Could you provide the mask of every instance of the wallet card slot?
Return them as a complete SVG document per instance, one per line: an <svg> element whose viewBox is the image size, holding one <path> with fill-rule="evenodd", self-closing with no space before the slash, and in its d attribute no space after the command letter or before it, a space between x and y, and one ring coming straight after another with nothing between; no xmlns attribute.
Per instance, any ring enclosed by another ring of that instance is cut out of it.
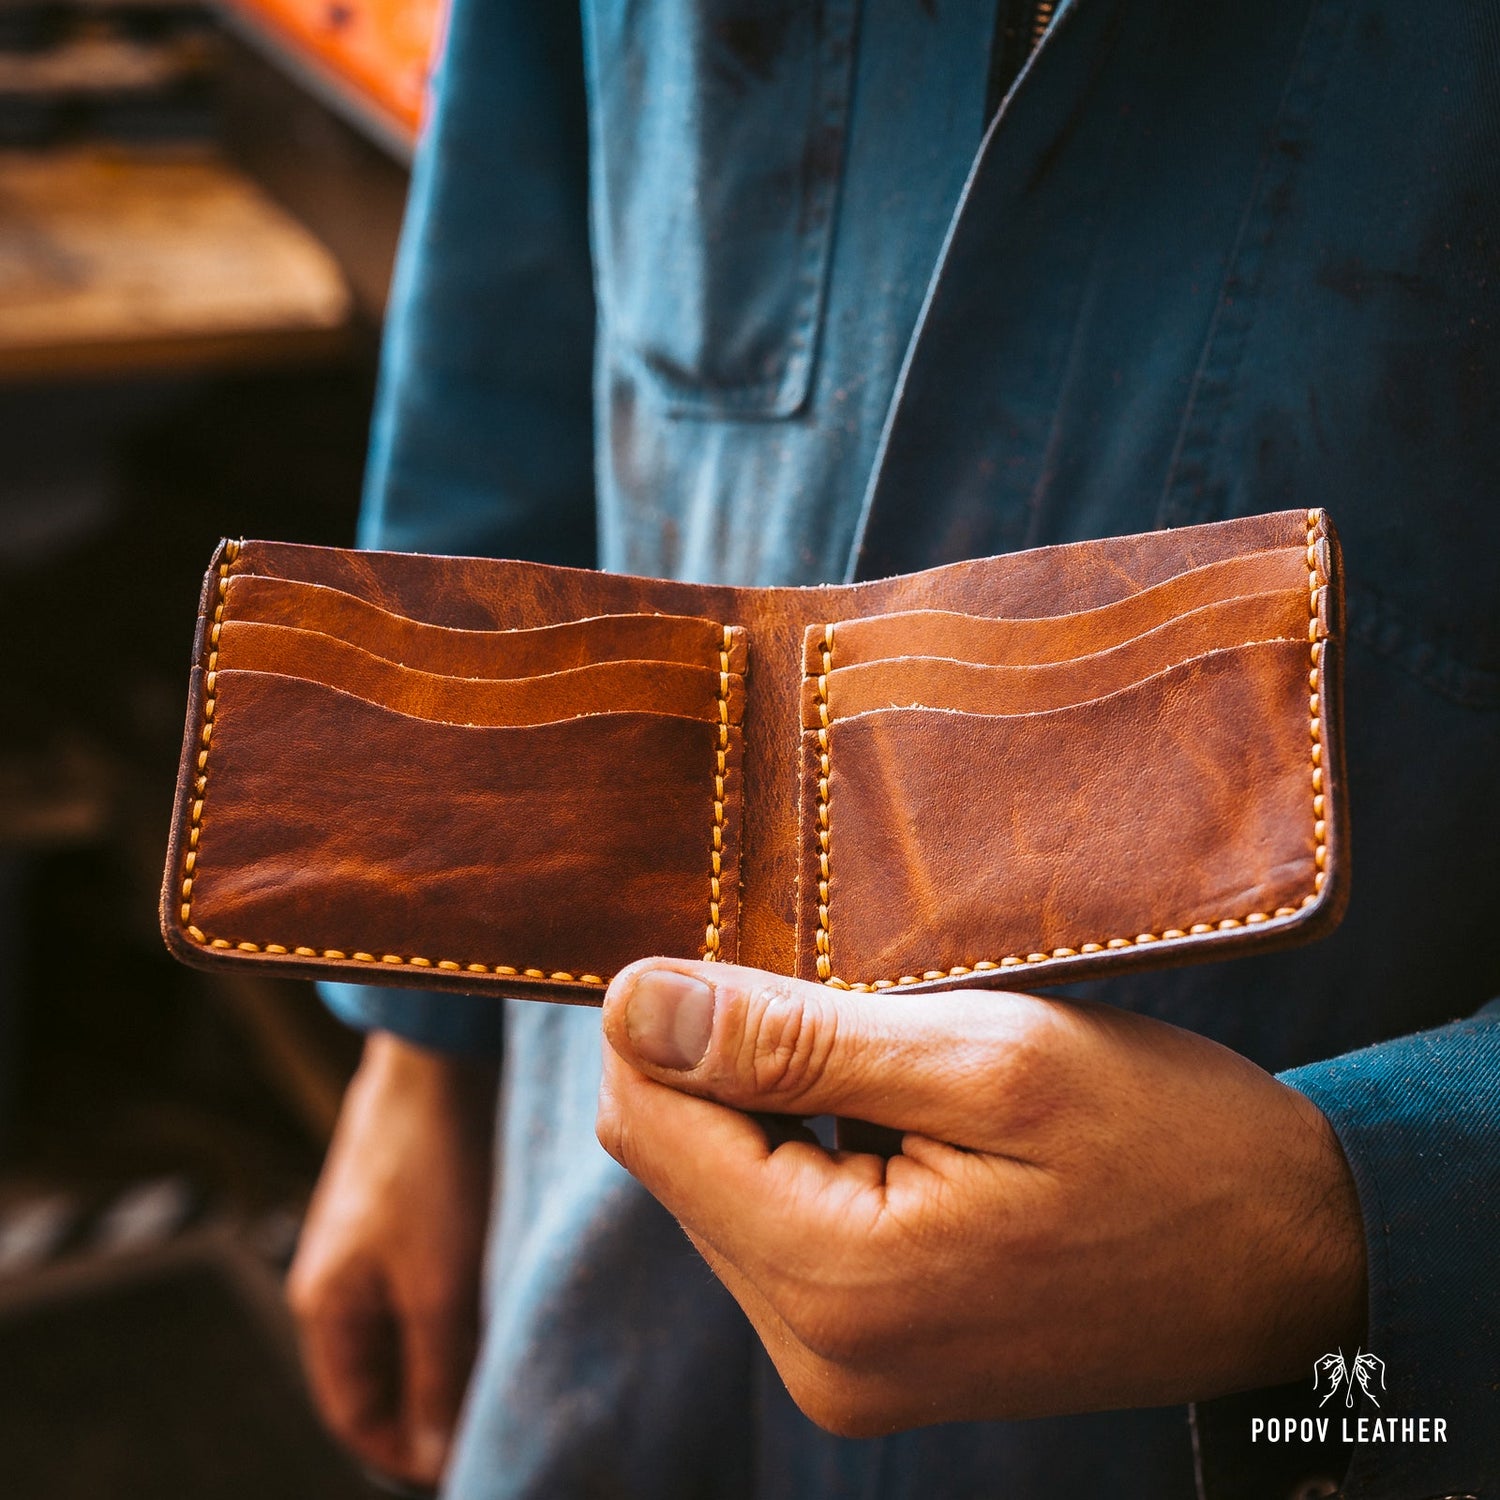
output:
<svg viewBox="0 0 1500 1500"><path fill-rule="evenodd" d="M818 727L820 700L836 719L890 707L924 707L994 715L1022 714L1065 708L1101 697L1212 650L1265 640L1307 640L1310 598L1305 581L1301 587L1223 601L1181 614L1112 648L1065 660L1015 666L982 664L916 655L841 666L842 625L833 628L832 672L825 679L804 679L802 706L804 728Z"/></svg>
<svg viewBox="0 0 1500 1500"><path fill-rule="evenodd" d="M734 956L741 791L739 727L674 715L614 712L527 726L467 726L413 719L320 682L261 672L220 671L213 689L212 741L199 797L185 812L184 846L189 850L180 927L196 945L345 964L454 970L596 987L626 963L645 954Z"/></svg>
<svg viewBox="0 0 1500 1500"><path fill-rule="evenodd" d="M608 661L532 677L495 679L442 676L393 663L351 644L308 630L230 619L220 629L217 664L218 676L234 670L270 673L322 683L410 717L451 724L484 726L533 725L608 712L657 713L715 722L739 722L743 706L743 678L706 665L645 661Z"/></svg>
<svg viewBox="0 0 1500 1500"><path fill-rule="evenodd" d="M1307 685L1322 648L1303 639L1245 644L1211 652L1087 702L1044 711L999 716L929 708L884 708L827 720L804 734L801 972L846 987L885 988L1214 933L1297 915L1323 892L1326 828L1322 804L1319 708Z"/></svg>
<svg viewBox="0 0 1500 1500"><path fill-rule="evenodd" d="M389 661L440 675L495 679L543 675L604 661L625 660L674 661L689 664L715 661L724 641L724 626L702 617L662 614L608 614L517 630L462 630L411 619L333 587L255 574L229 576L225 593L225 618L310 630L347 642ZM729 670L742 673L745 668L745 632L731 630Z"/></svg>
<svg viewBox="0 0 1500 1500"><path fill-rule="evenodd" d="M1279 548L1219 561L1183 573L1110 604L1070 614L1029 618L992 618L945 610L918 610L847 619L837 623L840 663L851 665L904 656L943 657L981 665L1027 666L1074 658L1118 646L1178 616L1245 595L1300 589L1306 599L1308 568L1306 548ZM822 632L809 630L805 643L804 671L817 672Z"/></svg>

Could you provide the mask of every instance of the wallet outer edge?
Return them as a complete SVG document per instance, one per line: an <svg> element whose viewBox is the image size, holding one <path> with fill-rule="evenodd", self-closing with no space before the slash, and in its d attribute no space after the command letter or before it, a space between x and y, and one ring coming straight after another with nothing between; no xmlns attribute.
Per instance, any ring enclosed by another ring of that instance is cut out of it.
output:
<svg viewBox="0 0 1500 1500"><path fill-rule="evenodd" d="M929 993L959 989L1036 989L1129 973L1232 959L1247 947L1257 954L1269 954L1321 938L1340 923L1349 901L1349 839L1343 727L1343 650L1346 639L1343 561L1336 531L1325 510L1307 509L1309 530L1318 525L1327 544L1326 595L1330 608L1320 676L1320 725L1325 789L1325 881L1313 900L1288 917L1269 917L1265 922L1100 952L1048 958L1036 963L945 976L900 986L903 992ZM159 909L161 932L171 955L191 967L212 973L253 963L275 977L316 981L333 980L487 996L529 998L598 1007L607 987L421 967L272 953L253 945L213 948L194 941L178 919L185 855L183 834L190 821L204 710L206 650L221 569L240 545L225 538L215 549L203 582L194 639L186 720Z"/></svg>

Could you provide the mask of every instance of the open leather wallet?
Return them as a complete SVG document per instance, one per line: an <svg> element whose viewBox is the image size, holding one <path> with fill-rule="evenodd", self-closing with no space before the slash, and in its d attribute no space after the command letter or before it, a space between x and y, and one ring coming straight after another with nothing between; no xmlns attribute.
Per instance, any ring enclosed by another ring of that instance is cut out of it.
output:
<svg viewBox="0 0 1500 1500"><path fill-rule="evenodd" d="M221 543L205 580L160 918L171 951L191 964L254 964L284 974L594 1003L622 965L650 954L721 959L856 990L1021 987L1269 949L1326 933L1341 916L1349 867L1340 738L1341 594L1337 543L1325 514L1313 509L1020 552L878 581L807 588L734 588L656 580L516 562L337 550L255 541Z"/></svg>

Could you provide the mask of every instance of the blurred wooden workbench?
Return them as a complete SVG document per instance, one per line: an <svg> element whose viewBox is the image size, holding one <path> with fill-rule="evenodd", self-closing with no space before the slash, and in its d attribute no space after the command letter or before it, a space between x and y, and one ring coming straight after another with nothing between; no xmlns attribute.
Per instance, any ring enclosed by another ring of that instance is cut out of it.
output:
<svg viewBox="0 0 1500 1500"><path fill-rule="evenodd" d="M196 0L0 0L0 640L8 709L0 718L0 1154L51 1142L51 1171L95 1170L106 1145L134 1137L119 1121L144 1121L149 1169L187 1159L193 1141L241 1130L233 1089L269 1098L268 1140L279 1109L316 1146L325 1141L350 1061L348 1038L300 990L209 985L167 963L151 919L180 721L184 647L203 563L219 534L267 534L346 544L353 530L376 350L431 40L416 11L380 13L397 28L369 24L362 0L233 22ZM376 98L382 36L402 38L392 91ZM229 1063L202 1099L191 1068L218 1048ZM155 1038L137 1058L120 1039ZM34 957L67 951L66 965Z"/></svg>
<svg viewBox="0 0 1500 1500"><path fill-rule="evenodd" d="M343 339L351 298L335 259L314 237L245 176L207 151L175 148L121 150L95 146L56 152L0 152L0 377L241 363L310 357Z"/></svg>
<svg viewBox="0 0 1500 1500"><path fill-rule="evenodd" d="M337 349L352 320L368 330L382 314L411 153L418 128L442 0L227 0L214 12L184 0L0 0L0 380L318 359Z"/></svg>

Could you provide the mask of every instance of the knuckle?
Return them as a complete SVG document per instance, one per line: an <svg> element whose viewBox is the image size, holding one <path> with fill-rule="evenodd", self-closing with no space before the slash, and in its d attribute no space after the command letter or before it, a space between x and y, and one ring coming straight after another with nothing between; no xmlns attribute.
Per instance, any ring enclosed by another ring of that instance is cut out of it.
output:
<svg viewBox="0 0 1500 1500"><path fill-rule="evenodd" d="M596 1106L595 1133L601 1148L621 1166L633 1173L636 1168L637 1143L631 1127L639 1084L630 1070L610 1048L606 1047Z"/></svg>
<svg viewBox="0 0 1500 1500"><path fill-rule="evenodd" d="M998 1064L999 1083L1015 1099L1025 1099L1039 1085L1043 1069L1044 1047L1034 1030L1028 1029L1015 1036Z"/></svg>
<svg viewBox="0 0 1500 1500"><path fill-rule="evenodd" d="M637 1156L636 1143L630 1125L629 1114L614 1091L606 1087L600 1094L595 1125L597 1139L605 1152L627 1171L635 1175L637 1171Z"/></svg>
<svg viewBox="0 0 1500 1500"><path fill-rule="evenodd" d="M295 1258L284 1285L284 1296L296 1322L306 1331L316 1328L329 1329L361 1323L380 1313L385 1305L384 1281L374 1261L367 1254L347 1245L330 1246L319 1244L309 1249L304 1247Z"/></svg>
<svg viewBox="0 0 1500 1500"><path fill-rule="evenodd" d="M293 1262L285 1284L285 1299L295 1319L302 1323L314 1322L324 1313L328 1300L328 1284L320 1269L313 1268L300 1258Z"/></svg>
<svg viewBox="0 0 1500 1500"><path fill-rule="evenodd" d="M1037 1008L1007 1035L992 1063L991 1081L1004 1101L1007 1116L1014 1123L1023 1123L1047 1111L1055 1104L1059 1081L1059 1027L1055 1016L1048 1010Z"/></svg>
<svg viewBox="0 0 1500 1500"><path fill-rule="evenodd" d="M734 1060L736 1075L749 1083L758 1098L772 1097L791 1104L808 1095L824 1080L837 1037L837 1011L793 981L772 981L760 985L746 998L744 1020L739 1042L739 1054Z"/></svg>
<svg viewBox="0 0 1500 1500"><path fill-rule="evenodd" d="M624 1141L624 1124L618 1102L612 1091L604 1090L600 1095L596 1114L595 1131L597 1140L606 1153L623 1165Z"/></svg>

